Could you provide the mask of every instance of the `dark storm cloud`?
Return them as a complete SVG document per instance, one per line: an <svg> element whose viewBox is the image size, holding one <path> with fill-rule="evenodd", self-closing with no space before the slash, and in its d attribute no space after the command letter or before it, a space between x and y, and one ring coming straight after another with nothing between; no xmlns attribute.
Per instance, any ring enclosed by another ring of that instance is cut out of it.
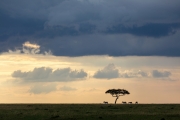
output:
<svg viewBox="0 0 180 120"><path fill-rule="evenodd" d="M110 1L108 0L50 0L28 0L24 1L20 0L0 0L0 7L0 52L4 52L11 49L21 46L26 41L34 42L40 45L42 49L52 50L54 55L72 56L91 55L104 55L104 54L113 56L132 55L149 55L172 56L180 56L178 52L180 49L180 42L177 36L180 30L180 1L176 0L172 1L168 0L151 0L145 1L141 0L133 1L125 0L127 1L119 0ZM129 36L135 36L135 38L128 39L123 36L127 34ZM101 35L101 39L97 37ZM108 37L112 35L114 37ZM173 38L174 35L177 38Z"/></svg>
<svg viewBox="0 0 180 120"><path fill-rule="evenodd" d="M133 55L137 55L141 56L148 55L154 56L158 55L169 56L180 56L179 49L180 51L180 43L179 39L180 35L180 31L173 36L166 37L161 39L158 38L138 37L126 34L122 35L114 34L116 35L96 35L98 34L92 35L88 35L69 37L61 37L53 39L53 43L51 42L47 42L49 43L45 46L50 49L51 49L52 53L56 55L69 56L73 56L94 55L105 55L116 56Z"/></svg>
<svg viewBox="0 0 180 120"><path fill-rule="evenodd" d="M142 26L136 26L126 27L122 25L112 26L114 27L108 28L109 29L105 32L108 33L115 33L113 34L122 33L120 34L127 33L132 34L137 36L141 36L156 37L168 36L169 35L175 34L175 33L180 27L180 23L172 23L174 24L168 23L149 23L151 24L146 24Z"/></svg>

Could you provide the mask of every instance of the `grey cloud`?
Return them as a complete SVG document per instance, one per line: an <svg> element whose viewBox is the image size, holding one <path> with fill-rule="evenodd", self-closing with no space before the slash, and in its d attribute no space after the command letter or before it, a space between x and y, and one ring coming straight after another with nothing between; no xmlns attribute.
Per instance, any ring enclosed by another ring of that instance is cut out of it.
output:
<svg viewBox="0 0 180 120"><path fill-rule="evenodd" d="M124 73L120 75L122 76L120 77L125 78L131 78L132 76L127 73Z"/></svg>
<svg viewBox="0 0 180 120"><path fill-rule="evenodd" d="M87 33L90 34L88 33L93 33L96 29L96 25L88 23L81 23L79 26L79 32L81 33L85 33L83 34Z"/></svg>
<svg viewBox="0 0 180 120"><path fill-rule="evenodd" d="M105 79L103 78L107 79L118 78L119 76L119 71L115 66L114 64L109 64L109 65L102 69L103 70L99 70L92 76L95 78Z"/></svg>
<svg viewBox="0 0 180 120"><path fill-rule="evenodd" d="M155 78L163 78L171 76L171 72L167 71L163 71L153 70L152 72L152 76Z"/></svg>
<svg viewBox="0 0 180 120"><path fill-rule="evenodd" d="M3 10L7 12L8 14L14 18L28 18L43 19L47 18L47 14L49 14L50 8L53 8L51 7L58 5L56 4L61 4L61 3L66 0L50 0L52 1L46 0L29 0L23 1L19 0L13 1L15 0L1 0L0 2L0 6L1 10Z"/></svg>
<svg viewBox="0 0 180 120"><path fill-rule="evenodd" d="M53 26L80 26L85 23L89 23L97 26L97 29L103 30L109 26L119 25L120 24L128 26L135 25L140 25L150 23L178 23L180 19L179 13L180 9L179 7L180 1L174 1L172 2L168 1L164 2L160 1L147 1L145 2L140 0L138 1L132 1L114 0L113 2L108 0L104 0L97 2L90 0L81 0L83 1L75 0L68 1L66 0L56 0L50 1L46 0L42 1L41 0L31 1L29 0L25 2L18 0L14 1L12 0L0 1L0 6L2 13L14 19L19 20L25 21L30 20L27 24L25 23L20 25L27 25L33 21L38 20L42 20L41 24L41 30L43 24ZM34 24L33 24L30 26L39 26ZM92 26L87 26L86 30ZM39 22L34 22L37 23Z"/></svg>
<svg viewBox="0 0 180 120"><path fill-rule="evenodd" d="M12 77L16 78L20 78L26 80L34 80L38 79L42 80L47 79L52 72L52 69L50 68L40 67L42 68L34 68L34 70L32 71L27 72L23 72L20 70L15 71L12 73Z"/></svg>
<svg viewBox="0 0 180 120"><path fill-rule="evenodd" d="M52 76L54 76L62 78L67 78L78 79L82 79L86 77L87 77L87 73L83 70L77 71L79 70L74 70L74 71L69 68L65 68L63 69L58 69L53 72L52 71Z"/></svg>
<svg viewBox="0 0 180 120"><path fill-rule="evenodd" d="M169 78L171 76L171 72L167 71L154 70L151 72L140 71L142 70L138 71L128 71L122 72L120 73L120 77L125 78Z"/></svg>
<svg viewBox="0 0 180 120"><path fill-rule="evenodd" d="M113 34L121 33L119 34L127 33L132 34L137 36L141 36L156 37L168 36L176 33L177 30L180 29L180 23L175 23L171 24L167 23L149 23L151 24L146 24L142 26L134 26L126 27L122 25L120 25L114 26L110 28L106 31L107 35L109 33L115 33Z"/></svg>
<svg viewBox="0 0 180 120"><path fill-rule="evenodd" d="M125 0L115 0L111 1L107 0L64 0L35 0L37 1L27 0L25 2L21 0L0 0L0 16L1 20L0 29L0 53L7 51L9 49L13 49L20 46L23 43L28 40L39 44L44 51L52 50L53 54L59 56L73 56L96 55L125 56L137 55L138 56L180 56L180 43L178 34L180 30L180 1L176 0L172 1L168 0L149 0L145 1L141 0L135 1Z"/></svg>
<svg viewBox="0 0 180 120"><path fill-rule="evenodd" d="M47 24L54 26L55 25L67 25L65 26L74 25L80 23L91 21L95 21L99 19L99 12L97 11L99 6L97 5L95 5L86 0L80 1L76 0L72 0L70 1L65 1L61 4L59 4L51 9L51 11L49 15L48 16L48 20Z"/></svg>
<svg viewBox="0 0 180 120"><path fill-rule="evenodd" d="M94 88L89 88L91 89L86 89L82 91L84 92L93 92L102 91L100 89Z"/></svg>
<svg viewBox="0 0 180 120"><path fill-rule="evenodd" d="M179 14L180 12L177 10L180 10L178 6L180 3L179 1L172 2L168 1L164 2L160 1L147 1L145 2L140 0L138 1L128 1L116 0L112 1L104 0L100 2L95 2L88 0L84 0L80 1L76 0L73 0L69 1L65 1L60 4L58 4L52 8L49 14L48 21L49 24L54 25L62 25L76 24L80 22L85 22L89 21L93 23L96 23L99 27L103 25L108 25L118 24L118 23L131 25L136 24L142 24L152 22L152 23L157 22L155 23L162 22L178 22L179 18ZM168 12L168 17L167 15Z"/></svg>
<svg viewBox="0 0 180 120"><path fill-rule="evenodd" d="M57 85L55 84L50 83L52 84L37 84L33 86L31 86L28 92L30 93L37 94L46 94L56 91L75 91L78 89L66 86L61 87L58 89L57 90Z"/></svg>
<svg viewBox="0 0 180 120"><path fill-rule="evenodd" d="M1 0L0 3L0 8L5 11L9 14L14 17L23 17L25 16L31 18L47 18L54 24L62 24L75 22L91 20L100 20L105 19L103 20L109 21L107 23L117 22L118 20L121 22L136 22L140 20L139 22L144 22L152 20L157 21L163 20L164 22L168 20L169 22L178 21L179 21L178 10L180 9L179 6L180 2L177 0L172 1L166 0L165 2L161 0L156 1L152 0L144 1L140 0L136 1L125 0L127 1L119 0L114 0L113 2L108 0L103 0L98 2L90 0L73 0L69 1L65 0L50 0L52 1L46 0L35 0L37 1L27 0L26 2L19 0L13 1L15 0ZM170 17L167 17L167 13L168 15Z"/></svg>
<svg viewBox="0 0 180 120"><path fill-rule="evenodd" d="M29 92L35 94L42 94L42 93L46 94L57 90L56 85L52 84L47 85L37 84L39 85L35 85L30 88Z"/></svg>
<svg viewBox="0 0 180 120"><path fill-rule="evenodd" d="M82 78L87 77L87 73L82 70L79 71L75 70L76 71L71 71L69 75L71 78Z"/></svg>
<svg viewBox="0 0 180 120"><path fill-rule="evenodd" d="M138 71L138 74L143 77L147 77L148 75L146 72L142 71Z"/></svg>
<svg viewBox="0 0 180 120"><path fill-rule="evenodd" d="M94 78L101 79L106 79L121 78L166 78L170 77L171 73L172 72L166 71L153 70L151 74L151 72L148 72L140 70L136 71L138 70L132 70L118 71L120 70L116 68L114 64L109 64L109 65L102 69L95 72L93 76Z"/></svg>
<svg viewBox="0 0 180 120"><path fill-rule="evenodd" d="M61 91L76 91L78 89L66 86L64 86L58 89Z"/></svg>
<svg viewBox="0 0 180 120"><path fill-rule="evenodd" d="M38 82L52 82L56 81L60 82L73 81L85 79L87 77L87 73L83 70L77 71L79 70L73 70L70 68L65 68L53 70L52 68L46 67L43 67L39 68L34 68L34 70L33 71L23 72L20 70L15 71L12 73L12 77L19 79L20 79L25 82L25 81Z"/></svg>
<svg viewBox="0 0 180 120"><path fill-rule="evenodd" d="M51 42L46 43L45 47L52 50L52 51L54 55L63 56L74 56L95 55L99 55L120 56L132 55L143 56L180 56L179 49L180 51L180 43L179 39L180 35L180 31L178 31L178 32L171 36L163 38L153 38L141 37L141 38L127 34L120 35L116 34L112 35L85 35L81 36L69 37L57 38L53 39L53 43Z"/></svg>
<svg viewBox="0 0 180 120"><path fill-rule="evenodd" d="M109 65L102 69L95 72L93 76L94 78L101 79L106 79L121 78L153 78L151 77L156 78L163 78L171 76L171 72L167 71L165 71L153 70L151 74L151 72L141 71L143 70L135 71L137 70L127 71L129 70L122 71L118 71L120 70L116 68L114 64L109 64Z"/></svg>
<svg viewBox="0 0 180 120"><path fill-rule="evenodd" d="M139 70L140 71L125 71L120 73L120 77L125 78L139 78L146 77L150 77L147 72Z"/></svg>

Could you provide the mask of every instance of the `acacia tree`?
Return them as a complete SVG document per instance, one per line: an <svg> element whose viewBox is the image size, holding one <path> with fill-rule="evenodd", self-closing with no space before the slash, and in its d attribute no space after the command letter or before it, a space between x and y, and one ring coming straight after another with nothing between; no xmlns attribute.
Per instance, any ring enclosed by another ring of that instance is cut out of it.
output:
<svg viewBox="0 0 180 120"><path fill-rule="evenodd" d="M127 94L130 94L127 90L123 89L110 89L105 92L106 94L109 93L113 96L111 97L116 97L115 103L116 105L117 99L120 97L118 96L123 96Z"/></svg>

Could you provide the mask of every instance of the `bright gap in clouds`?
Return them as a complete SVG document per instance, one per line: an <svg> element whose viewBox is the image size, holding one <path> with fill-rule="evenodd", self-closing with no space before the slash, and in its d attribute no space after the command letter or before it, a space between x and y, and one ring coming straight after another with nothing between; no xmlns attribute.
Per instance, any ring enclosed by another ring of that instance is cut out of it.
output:
<svg viewBox="0 0 180 120"><path fill-rule="evenodd" d="M50 51L45 51L41 52L40 47L40 45L31 43L28 41L22 44L22 48L17 49L13 50L8 50L10 51L3 53L6 54L6 53L9 54L7 53L14 54L12 53L17 54L23 53L28 54L41 54L50 55L53 53L49 50Z"/></svg>
<svg viewBox="0 0 180 120"><path fill-rule="evenodd" d="M40 48L40 46L36 44L33 44L28 41L24 43L23 46L28 48L32 48L36 49Z"/></svg>
<svg viewBox="0 0 180 120"><path fill-rule="evenodd" d="M46 51L34 52L41 49L38 44L33 44L29 42L25 42L20 49L4 53L0 55L0 81L1 90L0 94L3 99L0 100L1 103L75 103L100 103L105 100L114 103L114 98L105 94L105 90L113 88L125 88L132 94L119 98L118 103L122 101L138 101L141 103L180 103L179 99L180 83L179 79L180 75L179 73L180 69L180 57L159 57L155 56L147 57L139 57L135 56L123 57L95 56L71 57L54 56L53 54L45 55ZM24 52L23 49L29 50L29 52Z"/></svg>

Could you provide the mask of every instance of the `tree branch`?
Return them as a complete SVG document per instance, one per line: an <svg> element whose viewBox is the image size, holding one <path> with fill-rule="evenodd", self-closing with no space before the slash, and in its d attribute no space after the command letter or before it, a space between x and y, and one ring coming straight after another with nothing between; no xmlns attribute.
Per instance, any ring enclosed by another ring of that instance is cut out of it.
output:
<svg viewBox="0 0 180 120"><path fill-rule="evenodd" d="M116 97L123 96L125 95L121 95L115 94L117 95L112 95L112 97Z"/></svg>
<svg viewBox="0 0 180 120"><path fill-rule="evenodd" d="M122 95L117 95L120 96L124 96L124 94Z"/></svg>

